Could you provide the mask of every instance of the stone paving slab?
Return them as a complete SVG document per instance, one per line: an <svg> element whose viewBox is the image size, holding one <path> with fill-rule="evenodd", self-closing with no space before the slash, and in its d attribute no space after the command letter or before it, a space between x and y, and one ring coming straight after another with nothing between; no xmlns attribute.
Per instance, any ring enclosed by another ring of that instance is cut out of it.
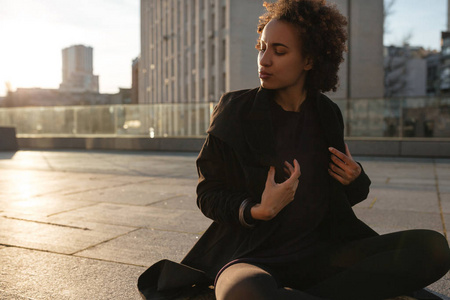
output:
<svg viewBox="0 0 450 300"><path fill-rule="evenodd" d="M0 263L2 267L0 285L0 289L12 295L11 299L63 299L67 300L92 299L125 299L129 300L140 299L136 286L137 278L146 268L141 267L78 257L11 247L0 249Z"/></svg>
<svg viewBox="0 0 450 300"><path fill-rule="evenodd" d="M446 180L441 179L440 178L438 182L439 188L440 193L450 193L450 179L444 179Z"/></svg>
<svg viewBox="0 0 450 300"><path fill-rule="evenodd" d="M92 202L80 200L71 200L66 197L51 196L49 197L44 197L31 197L9 198L11 197L0 198L0 206L5 213L9 213L11 215L18 214L22 215L25 213L30 215L50 216L59 213L96 204Z"/></svg>
<svg viewBox="0 0 450 300"><path fill-rule="evenodd" d="M93 221L95 222L86 221L78 218L71 219L67 219L56 216L58 215L45 216L33 214L30 214L26 211L22 212L0 212L0 217L4 217L8 218L34 222L65 227L71 227L100 232L116 235L118 236L136 229L139 229L139 227L127 226L112 224L107 224Z"/></svg>
<svg viewBox="0 0 450 300"><path fill-rule="evenodd" d="M433 291L437 291L439 294L443 296L444 300L450 300L450 273L447 273L442 279L434 283L427 288L431 289Z"/></svg>
<svg viewBox="0 0 450 300"><path fill-rule="evenodd" d="M5 178L0 178L0 195L8 197L20 197L24 198L54 195L66 195L95 190L102 190L117 186L121 186L125 184L137 183L135 177L128 177L128 182L119 181L109 176L104 176L96 174L76 173L71 173L69 177L66 172L58 172L38 171L34 170L30 171L25 171L21 171L7 172L11 176L6 177L7 174L4 174ZM152 179L145 178L147 181Z"/></svg>
<svg viewBox="0 0 450 300"><path fill-rule="evenodd" d="M19 295L15 294L10 294L12 293L2 290L0 290L0 299L5 300L34 300L31 298L27 297L23 297Z"/></svg>
<svg viewBox="0 0 450 300"><path fill-rule="evenodd" d="M439 213L424 213L408 211L394 211L387 209L379 209L375 208L369 209L355 207L355 213L360 219L373 228L381 229L381 233L386 233L396 231L412 229L420 229L418 228L435 230L443 233L443 227Z"/></svg>
<svg viewBox="0 0 450 300"><path fill-rule="evenodd" d="M51 222L64 222L64 220L71 220L78 219L82 221L96 222L100 223L134 227L141 227L191 233L199 233L204 231L209 225L212 222L204 216L200 211L184 210L176 209L171 210L155 207L138 206L104 203L99 204L71 211L47 218Z"/></svg>
<svg viewBox="0 0 450 300"><path fill-rule="evenodd" d="M153 180L143 180L143 181L124 185L114 186L107 189L92 190L84 192L75 193L67 195L66 199L85 200L95 202L99 202L123 204L138 205L144 206L159 202L173 198L183 196L187 193L194 194L195 192L195 187L189 187L165 185L154 183Z"/></svg>
<svg viewBox="0 0 450 300"><path fill-rule="evenodd" d="M443 213L448 214L450 214L450 193L440 193L440 197L442 209ZM450 224L447 225L450 226Z"/></svg>
<svg viewBox="0 0 450 300"><path fill-rule="evenodd" d="M91 230L79 227L69 227L52 224L40 223L32 221L7 218L3 216L0 220L0 244L40 250L69 254L77 252L117 236L117 233L108 233ZM131 231L128 228L126 232Z"/></svg>
<svg viewBox="0 0 450 300"><path fill-rule="evenodd" d="M371 188L368 199L372 199L371 204L373 208L388 210L402 210L429 213L440 213L438 198L435 191L422 191L400 188L394 188L390 187L388 188Z"/></svg>
<svg viewBox="0 0 450 300"><path fill-rule="evenodd" d="M198 240L200 236L195 234L146 229L140 229L107 242L80 252L75 255L79 256L93 258L130 264L144 266L149 266L163 259L169 259L175 261L181 261L187 253Z"/></svg>
<svg viewBox="0 0 450 300"><path fill-rule="evenodd" d="M183 195L168 199L155 203L151 204L151 207L157 207L167 209L174 209L191 210L198 211L198 207L196 203L196 197L195 193L190 195Z"/></svg>

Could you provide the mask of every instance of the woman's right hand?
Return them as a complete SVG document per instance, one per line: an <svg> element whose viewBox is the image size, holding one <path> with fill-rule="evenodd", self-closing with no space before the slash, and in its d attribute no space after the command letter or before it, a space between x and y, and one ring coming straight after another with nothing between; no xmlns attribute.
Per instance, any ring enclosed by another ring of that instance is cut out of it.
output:
<svg viewBox="0 0 450 300"><path fill-rule="evenodd" d="M279 184L275 182L275 167L271 166L269 170L265 186L260 203L255 205L251 209L251 214L254 219L267 221L273 218L287 205L294 199L294 196L298 186L299 181L298 179L301 175L299 162L294 159L294 166L285 161L286 170L285 170L289 176L285 182Z"/></svg>

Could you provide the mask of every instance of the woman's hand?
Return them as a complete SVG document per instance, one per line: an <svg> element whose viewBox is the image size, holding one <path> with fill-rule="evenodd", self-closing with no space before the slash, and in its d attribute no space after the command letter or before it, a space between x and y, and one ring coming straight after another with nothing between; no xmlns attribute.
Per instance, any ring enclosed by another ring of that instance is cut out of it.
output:
<svg viewBox="0 0 450 300"><path fill-rule="evenodd" d="M294 166L285 161L285 171L289 176L285 182L278 184L275 181L275 167L271 166L269 170L264 190L262 196L261 203L256 205L251 208L251 214L254 219L263 220L269 220L273 218L287 205L293 200L299 183L298 179L301 175L299 163L294 159Z"/></svg>
<svg viewBox="0 0 450 300"><path fill-rule="evenodd" d="M330 147L329 150L332 154L331 157L332 163L330 163L328 171L330 175L344 185L347 185L354 181L361 173L361 168L359 164L354 161L346 143L346 155L334 148Z"/></svg>

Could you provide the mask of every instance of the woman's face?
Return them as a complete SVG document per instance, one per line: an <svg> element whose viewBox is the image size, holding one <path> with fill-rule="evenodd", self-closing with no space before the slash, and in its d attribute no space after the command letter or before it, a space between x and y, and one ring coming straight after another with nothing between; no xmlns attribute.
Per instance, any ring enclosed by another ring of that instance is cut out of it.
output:
<svg viewBox="0 0 450 300"><path fill-rule="evenodd" d="M295 26L287 22L279 20L273 19L264 27L260 40L260 47L258 57L258 67L261 86L268 89L297 89L302 90L306 76L306 71L312 69L312 63L302 55L302 46Z"/></svg>

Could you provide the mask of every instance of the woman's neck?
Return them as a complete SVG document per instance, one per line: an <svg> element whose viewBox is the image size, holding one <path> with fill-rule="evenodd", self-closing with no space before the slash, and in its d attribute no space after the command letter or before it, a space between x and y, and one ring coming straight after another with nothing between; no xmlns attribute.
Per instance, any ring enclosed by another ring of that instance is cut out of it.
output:
<svg viewBox="0 0 450 300"><path fill-rule="evenodd" d="M299 112L300 110L301 105L304 101L306 99L307 93L305 89L303 89L299 91L301 92L290 90L291 91L285 90L277 90L276 94L275 95L275 99L276 103L282 107L285 111L290 111Z"/></svg>

